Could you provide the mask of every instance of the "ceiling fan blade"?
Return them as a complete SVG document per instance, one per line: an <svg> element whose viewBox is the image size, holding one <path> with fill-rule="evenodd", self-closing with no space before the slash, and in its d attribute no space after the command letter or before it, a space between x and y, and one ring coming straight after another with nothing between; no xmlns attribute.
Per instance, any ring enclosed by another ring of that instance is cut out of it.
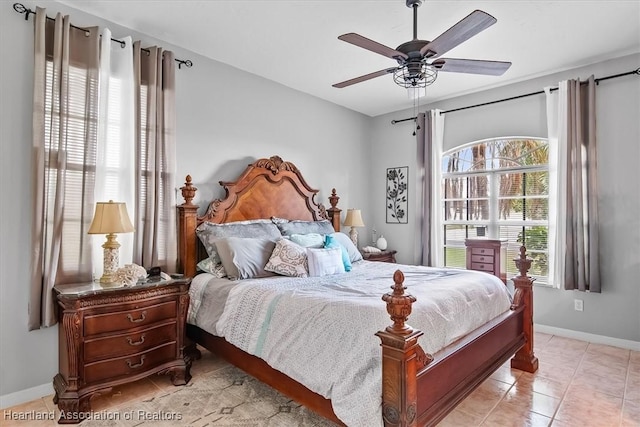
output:
<svg viewBox="0 0 640 427"><path fill-rule="evenodd" d="M498 76L503 74L508 70L511 65L511 62L480 60L463 59L441 58L432 62L431 65L440 71L451 72L476 74L489 75L493 75Z"/></svg>
<svg viewBox="0 0 640 427"><path fill-rule="evenodd" d="M497 22L496 18L480 10L476 10L451 27L435 39L421 48L420 53L430 58L435 58L445 53L487 28Z"/></svg>
<svg viewBox="0 0 640 427"><path fill-rule="evenodd" d="M361 82L374 78L387 74L393 73L398 67L393 67L371 73L358 77L342 82L331 85L337 88L342 88Z"/></svg>
<svg viewBox="0 0 640 427"><path fill-rule="evenodd" d="M406 54L359 35L355 33L348 33L337 37L341 40L355 45L395 60L399 57L405 59L409 58Z"/></svg>

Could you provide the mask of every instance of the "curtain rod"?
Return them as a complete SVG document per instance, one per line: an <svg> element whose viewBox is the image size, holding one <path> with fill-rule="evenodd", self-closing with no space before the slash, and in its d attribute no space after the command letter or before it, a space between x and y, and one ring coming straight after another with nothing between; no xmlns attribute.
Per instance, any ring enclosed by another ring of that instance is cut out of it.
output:
<svg viewBox="0 0 640 427"><path fill-rule="evenodd" d="M21 14L25 14L25 20L29 21L28 20L30 15L33 14L35 15L35 11L32 10L20 3L14 3L13 6L14 11ZM190 60L183 60L175 58L174 59L178 64L178 68L181 69L181 66L184 65L188 68L191 68L193 66L193 62ZM126 42L122 40L111 38L111 41L115 42L120 44L123 49L126 45ZM83 31L87 32L87 29L70 24L72 28ZM142 48L140 49L146 52L146 53L150 53L150 49ZM49 20L54 20L54 18L47 16L45 17Z"/></svg>
<svg viewBox="0 0 640 427"><path fill-rule="evenodd" d="M546 92L543 90L520 95L511 97L488 102L458 108L444 111L442 111L438 114L450 113L482 106L518 99L535 95L543 94ZM640 68L630 71L618 74L595 79L596 85L601 81L616 78L633 74L640 75ZM396 120L392 120L391 123L392 125L407 121L414 120L418 117L417 116ZM551 92L559 90L558 87L554 87L550 89ZM587 82L582 82L583 84Z"/></svg>

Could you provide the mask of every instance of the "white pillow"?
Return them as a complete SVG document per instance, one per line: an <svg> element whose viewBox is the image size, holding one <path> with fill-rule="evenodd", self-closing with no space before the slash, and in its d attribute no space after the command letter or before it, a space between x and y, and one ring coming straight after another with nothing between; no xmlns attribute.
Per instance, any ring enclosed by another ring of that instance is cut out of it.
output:
<svg viewBox="0 0 640 427"><path fill-rule="evenodd" d="M264 268L267 271L273 272L281 275L293 277L308 277L308 263L306 249L299 245L284 238L276 242L275 247L267 263Z"/></svg>
<svg viewBox="0 0 640 427"><path fill-rule="evenodd" d="M351 240L349 236L341 232L337 232L330 235L335 238L335 240L339 243L346 248L351 262L355 262L359 261L363 259L362 255L356 247Z"/></svg>
<svg viewBox="0 0 640 427"><path fill-rule="evenodd" d="M345 272L344 265L342 259L342 252L341 248L337 247L335 248L321 249L307 248L307 252L309 271L309 276L315 277L343 273Z"/></svg>

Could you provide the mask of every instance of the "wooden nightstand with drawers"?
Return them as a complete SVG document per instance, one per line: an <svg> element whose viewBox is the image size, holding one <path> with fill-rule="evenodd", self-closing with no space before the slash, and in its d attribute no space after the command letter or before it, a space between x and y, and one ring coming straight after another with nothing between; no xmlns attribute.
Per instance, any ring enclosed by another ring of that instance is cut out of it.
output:
<svg viewBox="0 0 640 427"><path fill-rule="evenodd" d="M466 268L473 270L484 271L499 277L506 285L506 257L507 239L479 239L465 239L466 251Z"/></svg>
<svg viewBox="0 0 640 427"><path fill-rule="evenodd" d="M54 288L58 303L59 335L59 373L54 377L53 384L55 391L54 402L66 416L58 421L62 424L74 424L83 420L91 412L90 399L92 395L122 384L135 381L152 374L170 374L173 385L183 385L189 382L191 361L184 351L186 318L189 301L190 279L179 279L143 283L129 287L120 286L104 287L98 283L59 285Z"/></svg>

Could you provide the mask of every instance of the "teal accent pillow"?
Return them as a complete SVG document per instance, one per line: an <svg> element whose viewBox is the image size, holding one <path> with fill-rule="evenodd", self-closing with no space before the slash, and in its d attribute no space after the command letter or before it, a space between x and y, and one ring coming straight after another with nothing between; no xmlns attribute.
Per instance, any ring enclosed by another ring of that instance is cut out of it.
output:
<svg viewBox="0 0 640 427"><path fill-rule="evenodd" d="M345 271L347 272L351 271L352 267L349 254L346 248L341 244L331 235L325 235L325 241L324 248L334 248L338 247L341 248L342 260L344 267Z"/></svg>

